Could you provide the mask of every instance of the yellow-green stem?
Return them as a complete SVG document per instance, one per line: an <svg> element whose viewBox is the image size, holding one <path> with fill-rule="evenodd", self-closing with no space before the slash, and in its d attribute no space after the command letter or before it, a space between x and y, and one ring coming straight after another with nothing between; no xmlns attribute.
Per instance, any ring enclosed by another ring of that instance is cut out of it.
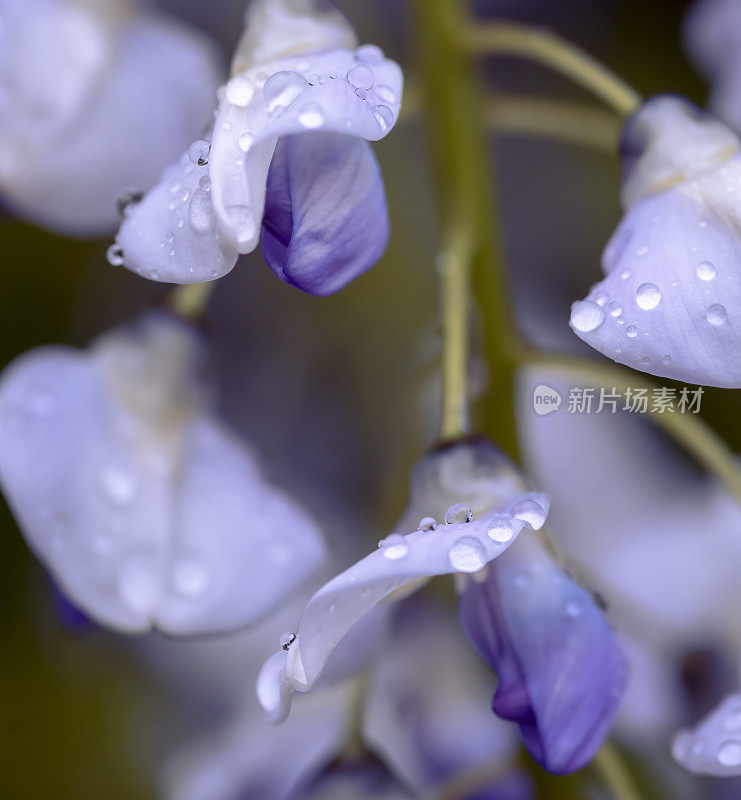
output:
<svg viewBox="0 0 741 800"><path fill-rule="evenodd" d="M204 311L209 298L216 282L188 284L178 286L173 289L168 299L168 305L174 312L185 319L194 320L198 319Z"/></svg>
<svg viewBox="0 0 741 800"><path fill-rule="evenodd" d="M462 40L472 52L487 55L506 55L524 58L540 63L562 74L600 98L622 115L631 114L641 102L640 95L601 63L571 43L566 41L549 31L509 22L498 22L467 27Z"/></svg>
<svg viewBox="0 0 741 800"><path fill-rule="evenodd" d="M641 800L635 787L621 755L615 746L609 742L605 742L592 763L593 767L609 790L614 800Z"/></svg>
<svg viewBox="0 0 741 800"><path fill-rule="evenodd" d="M454 250L467 261L447 277L444 256L441 273L443 316L467 312L470 287L471 269L487 275L486 291L492 291L493 315L484 321L484 349L490 373L496 384L488 394L482 428L510 455L517 458L517 439L514 427L514 410L512 388L512 364L507 357L510 347L511 330L507 287L501 259L488 158L486 123L482 111L485 103L480 96L471 56L461 48L454 31L465 29L467 22L459 0L413 0L416 16L424 104L443 230L443 249ZM443 366L443 373L456 378L442 387L448 393L454 386L458 396L444 399L444 406L453 409L460 403L460 365L467 367L467 333L461 336L461 324L467 330L469 313L452 327L456 339L442 348L448 364ZM466 433L463 422L469 415L451 411L440 430L444 438ZM451 333L451 326L443 324L443 335Z"/></svg>

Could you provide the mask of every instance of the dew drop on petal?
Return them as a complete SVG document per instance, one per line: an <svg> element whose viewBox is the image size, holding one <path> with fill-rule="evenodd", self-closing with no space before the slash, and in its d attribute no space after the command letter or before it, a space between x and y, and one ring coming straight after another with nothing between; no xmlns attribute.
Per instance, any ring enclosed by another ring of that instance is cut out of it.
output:
<svg viewBox="0 0 741 800"><path fill-rule="evenodd" d="M116 198L116 207L118 212L121 217L125 217L131 207L139 203L143 199L144 193L138 190L127 189L119 193Z"/></svg>
<svg viewBox="0 0 741 800"><path fill-rule="evenodd" d="M263 88L263 99L270 113L288 108L309 86L308 81L299 73L292 71L281 71L271 76L266 82Z"/></svg>
<svg viewBox="0 0 741 800"><path fill-rule="evenodd" d="M632 274L631 270L629 269L625 269L621 272L621 276L620 274L621 279L626 280L630 278Z"/></svg>
<svg viewBox="0 0 741 800"><path fill-rule="evenodd" d="M247 152L251 146L254 141L254 135L250 132L243 132L238 139L238 143L239 147L243 152Z"/></svg>
<svg viewBox="0 0 741 800"><path fill-rule="evenodd" d="M461 503L457 503L450 506L445 513L445 524L464 523L470 523L473 519L473 512L471 508L465 504Z"/></svg>
<svg viewBox="0 0 741 800"><path fill-rule="evenodd" d="M324 123L324 116L321 107L315 104L310 104L300 112L298 119L299 123L304 127L308 129L315 129L321 127Z"/></svg>
<svg viewBox="0 0 741 800"><path fill-rule="evenodd" d="M486 562L486 553L483 544L476 538L472 536L462 536L455 541L451 546L448 553L449 560L452 567L459 572L470 573L476 572L483 568Z"/></svg>
<svg viewBox="0 0 741 800"><path fill-rule="evenodd" d="M626 330L627 337L632 339L637 337L638 333L638 328L634 325L630 325Z"/></svg>
<svg viewBox="0 0 741 800"><path fill-rule="evenodd" d="M728 767L736 767L741 765L741 741L732 739L724 742L719 746L717 754L717 759L720 765Z"/></svg>
<svg viewBox="0 0 741 800"><path fill-rule="evenodd" d="M208 163L211 145L206 139L198 139L191 144L188 150L188 157L193 164L199 166L206 166Z"/></svg>
<svg viewBox="0 0 741 800"><path fill-rule="evenodd" d="M614 317L618 317L622 314L623 308L621 304L613 300L608 306L608 310L610 314Z"/></svg>
<svg viewBox="0 0 741 800"><path fill-rule="evenodd" d="M545 522L546 516L546 512L536 501L528 499L521 502L515 505L511 512L513 516L522 521L527 525L534 530L540 529Z"/></svg>
<svg viewBox="0 0 741 800"><path fill-rule="evenodd" d="M605 313L603 308L599 305L589 300L584 300L574 304L571 310L571 325L578 331L582 333L588 333L597 329L603 322L605 318Z"/></svg>
<svg viewBox="0 0 741 800"><path fill-rule="evenodd" d="M721 326L724 324L727 318L727 310L722 304L713 304L707 309L706 316L707 322L711 325L716 327Z"/></svg>
<svg viewBox="0 0 741 800"><path fill-rule="evenodd" d="M211 188L211 178L207 175L203 175L199 180L199 187L204 191L208 192Z"/></svg>
<svg viewBox="0 0 741 800"><path fill-rule="evenodd" d="M701 280L708 281L712 280L716 277L717 271L715 265L709 261L702 261L697 267L696 274Z"/></svg>
<svg viewBox="0 0 741 800"><path fill-rule="evenodd" d="M498 543L505 543L511 540L514 535L514 529L510 518L504 514L493 518L486 531L489 538Z"/></svg>
<svg viewBox="0 0 741 800"><path fill-rule="evenodd" d="M361 64L355 66L348 71L347 75L347 79L351 86L357 89L361 89L368 90L372 88L375 80L375 76L372 69L365 65Z"/></svg>
<svg viewBox="0 0 741 800"><path fill-rule="evenodd" d="M658 287L652 283L644 283L637 288L635 294L636 302L639 307L644 310L652 310L658 305L661 299L661 293Z"/></svg>
<svg viewBox="0 0 741 800"><path fill-rule="evenodd" d="M387 131L394 123L394 115L391 109L383 105L378 105L373 110L374 116L379 126L383 132Z"/></svg>
<svg viewBox="0 0 741 800"><path fill-rule="evenodd" d="M397 534L391 534L381 541L378 546L382 551L384 556L390 560L397 560L406 556L409 551L409 547L404 536Z"/></svg>
<svg viewBox="0 0 741 800"><path fill-rule="evenodd" d="M418 530L423 532L427 532L434 531L437 526L437 521L432 517L425 517L421 519L419 525Z"/></svg>
<svg viewBox="0 0 741 800"><path fill-rule="evenodd" d="M283 634L280 638L280 646L283 651L288 651L290 647L296 639L296 634L292 632L288 632Z"/></svg>
<svg viewBox="0 0 741 800"><path fill-rule="evenodd" d="M122 247L119 244L115 243L108 247L106 254L106 258L109 264L113 266L122 266L124 263L124 255Z"/></svg>
<svg viewBox="0 0 741 800"><path fill-rule="evenodd" d="M198 189L193 192L190 200L188 216L189 223L195 234L204 235L212 228L212 211L211 202L208 193L202 189Z"/></svg>
<svg viewBox="0 0 741 800"><path fill-rule="evenodd" d="M241 107L247 106L254 94L255 89L251 81L241 76L237 76L229 80L226 86L226 97L229 103L236 106Z"/></svg>
<svg viewBox="0 0 741 800"><path fill-rule="evenodd" d="M195 560L188 559L176 562L173 569L173 584L175 588L181 595L192 598L201 597L208 587L209 582L208 575L204 566Z"/></svg>
<svg viewBox="0 0 741 800"><path fill-rule="evenodd" d="M592 299L597 305L603 307L608 303L609 297L606 292L602 291L597 291L594 295Z"/></svg>
<svg viewBox="0 0 741 800"><path fill-rule="evenodd" d="M137 489L137 483L133 475L128 472L117 467L110 466L103 469L100 475L100 484L106 499L113 504L121 506L125 505L133 499Z"/></svg>
<svg viewBox="0 0 741 800"><path fill-rule="evenodd" d="M670 365L672 360L670 354L669 356L668 354L663 356L661 362L662 366L666 367Z"/></svg>

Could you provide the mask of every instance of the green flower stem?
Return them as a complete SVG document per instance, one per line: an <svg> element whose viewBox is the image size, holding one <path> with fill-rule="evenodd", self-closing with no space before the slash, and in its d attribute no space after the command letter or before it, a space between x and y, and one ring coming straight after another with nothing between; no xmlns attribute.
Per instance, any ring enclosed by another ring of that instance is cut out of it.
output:
<svg viewBox="0 0 741 800"><path fill-rule="evenodd" d="M646 414L649 421L661 428L699 463L720 480L737 502L741 505L741 470L734 454L723 441L697 414L673 412ZM579 377L597 385L623 391L630 387L651 390L660 386L641 374L608 364L567 356L522 352L520 359L521 363L556 371L571 378Z"/></svg>
<svg viewBox="0 0 741 800"><path fill-rule="evenodd" d="M474 53L482 55L506 55L529 59L560 73L596 95L622 115L630 115L642 101L640 95L601 63L571 43L564 40L549 31L509 22L498 22L454 29L465 31L461 41Z"/></svg>
<svg viewBox="0 0 741 800"><path fill-rule="evenodd" d="M609 742L605 742L592 763L592 767L600 776L615 800L641 800L635 787L621 755L615 746Z"/></svg>
<svg viewBox="0 0 741 800"><path fill-rule="evenodd" d="M459 0L413 0L421 65L423 110L426 116L443 233L440 265L444 346L443 351L443 408L441 434L445 439L467 433L469 406L467 381L468 365L468 319L471 276L475 271L486 275L485 288L492 312L485 325L484 349L490 371L497 385L485 402L483 428L503 450L516 458L518 452L512 388L513 366L507 355L511 348L512 328L509 317L509 295L502 263L488 161L487 132L471 55L461 48L454 32L466 29L467 23Z"/></svg>
<svg viewBox="0 0 741 800"><path fill-rule="evenodd" d="M188 284L181 285L172 290L168 298L168 305L173 312L185 319L196 320L203 314L216 282Z"/></svg>

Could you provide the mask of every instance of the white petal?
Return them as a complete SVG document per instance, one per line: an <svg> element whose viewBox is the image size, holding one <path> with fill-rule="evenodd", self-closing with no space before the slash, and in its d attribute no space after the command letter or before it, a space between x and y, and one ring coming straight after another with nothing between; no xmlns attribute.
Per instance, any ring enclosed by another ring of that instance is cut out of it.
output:
<svg viewBox="0 0 741 800"><path fill-rule="evenodd" d="M16 48L0 56L0 68L8 73L7 114L0 99L0 185L10 205L46 226L71 234L94 234L112 230L117 222L116 195L125 188L144 190L153 183L164 166L178 156L207 121L219 77L218 58L209 41L183 25L158 16L44 0L19 5L6 34Z"/></svg>
<svg viewBox="0 0 741 800"><path fill-rule="evenodd" d="M128 631L142 631L154 626L170 633L185 634L229 629L254 622L283 596L301 584L324 556L319 530L302 511L261 477L252 456L203 411L203 390L194 373L198 348L191 332L178 323L155 316L134 329L105 336L88 355L64 348L38 350L18 360L3 376L0 386L0 481L28 541L71 599L100 623Z"/></svg>
<svg viewBox="0 0 741 800"><path fill-rule="evenodd" d="M337 49L289 57L252 68L233 78L226 86L216 119L209 162L214 213L221 241L242 253L250 252L257 244L264 207L266 183L271 159L279 137L321 131L340 133L375 141L384 137L396 123L400 107L403 80L401 71L397 64L382 57L367 64L350 50ZM229 91L235 82L239 82L238 92ZM236 94L239 105L233 103Z"/></svg>
<svg viewBox="0 0 741 800"><path fill-rule="evenodd" d="M318 679L329 656L351 627L377 604L393 593L433 576L463 572L476 572L507 549L524 527L531 527L526 510L528 506L540 510L540 525L544 521L549 502L545 495L534 493L514 497L498 512L467 523L453 523L439 526L433 531L416 531L407 535L391 534L381 547L330 581L312 597L302 615L296 640L291 645L284 665L273 663L273 668L278 674L273 680L282 680L281 671L294 688L300 691L308 691Z"/></svg>
<svg viewBox="0 0 741 800"><path fill-rule="evenodd" d="M686 769L695 774L721 776L730 776L741 775L741 693L729 696L693 730L685 730L678 733L673 743L672 752L675 759Z"/></svg>
<svg viewBox="0 0 741 800"><path fill-rule="evenodd" d="M352 26L342 13L332 5L321 3L316 0L254 0L247 7L245 14L245 31L235 51L232 66L232 74L238 74L256 65L293 55L337 48L353 49L357 43Z"/></svg>
<svg viewBox="0 0 741 800"><path fill-rule="evenodd" d="M631 207L605 251L604 267L608 277L595 286L588 299L572 308L571 326L580 338L610 358L635 369L686 382L725 387L741 387L741 273L738 267L741 249L741 156L736 156L720 168L644 200Z"/></svg>

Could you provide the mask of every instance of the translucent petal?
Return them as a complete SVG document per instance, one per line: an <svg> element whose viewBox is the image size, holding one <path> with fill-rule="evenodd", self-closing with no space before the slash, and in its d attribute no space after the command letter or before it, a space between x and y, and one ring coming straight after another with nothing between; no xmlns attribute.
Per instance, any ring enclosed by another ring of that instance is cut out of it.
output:
<svg viewBox="0 0 741 800"><path fill-rule="evenodd" d="M672 750L673 757L686 769L695 774L719 776L732 776L741 775L741 694L734 694L725 698L722 703L693 729L680 731L674 739Z"/></svg>

